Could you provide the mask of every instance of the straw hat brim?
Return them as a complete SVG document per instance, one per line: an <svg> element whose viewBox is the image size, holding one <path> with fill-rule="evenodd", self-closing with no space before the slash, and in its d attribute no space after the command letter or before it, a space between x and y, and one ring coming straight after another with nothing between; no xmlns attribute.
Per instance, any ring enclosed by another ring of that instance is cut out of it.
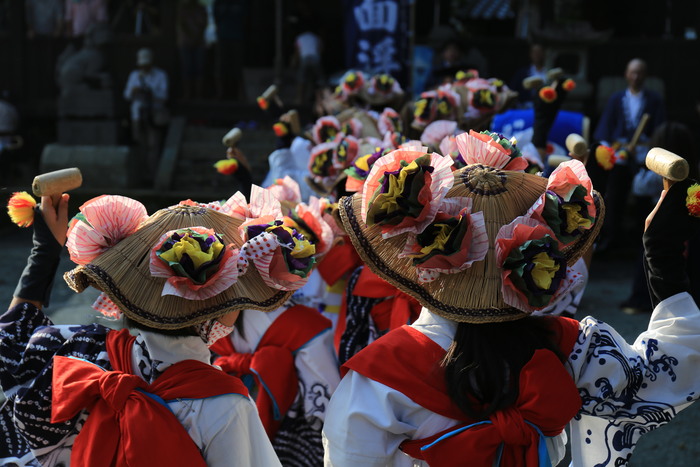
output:
<svg viewBox="0 0 700 467"><path fill-rule="evenodd" d="M442 274L435 282L419 283L416 270L410 258L398 258L406 242L406 233L387 239L383 239L380 225L366 226L361 215L361 193L342 198L339 203L339 212L343 225L360 257L379 276L405 293L415 298L430 311L453 321L475 323L501 322L519 319L530 314L504 303L502 296L500 268L495 264L494 241L500 227L525 214L535 201L546 189L547 180L541 177L520 172L501 171L489 168L492 172L500 175L505 183L490 188L482 186L469 186L465 179L471 166L454 172L455 184L446 197L465 196L472 198L474 212L483 211L490 245L485 260L475 262L470 268L455 274ZM562 251L569 265L573 265L593 243L602 225L604 213L604 206L600 197L595 191L594 198L598 214L596 222L593 227L581 235L578 240Z"/></svg>
<svg viewBox="0 0 700 467"><path fill-rule="evenodd" d="M124 314L141 324L158 329L178 329L222 316L232 311L246 309L255 309L263 311L273 311L291 296L293 292L274 289L265 285L254 265L250 264L246 273L238 278L237 282L223 292L205 300L191 300L172 295L161 295L166 279L152 276L149 269L150 252L164 233L173 230L198 226L210 228L222 235L225 244L233 243L237 249L243 244L237 230L242 221L204 207L178 206L157 212L133 234L119 242L87 265L81 265L63 275L70 288L81 293L87 286L92 286L108 295Z"/></svg>

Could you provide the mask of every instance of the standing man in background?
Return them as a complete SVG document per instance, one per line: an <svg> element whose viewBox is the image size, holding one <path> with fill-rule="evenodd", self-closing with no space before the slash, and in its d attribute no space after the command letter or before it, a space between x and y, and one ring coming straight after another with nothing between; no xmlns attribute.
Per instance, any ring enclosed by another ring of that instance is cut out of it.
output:
<svg viewBox="0 0 700 467"><path fill-rule="evenodd" d="M142 171L151 180L156 173L160 156L161 142L164 130L169 120L169 114L165 104L168 96L168 77L164 71L153 66L153 55L151 49L143 48L137 52L137 64L138 68L130 73L124 92L125 99L130 102L132 136L135 142L139 144L147 163L148 171Z"/></svg>
<svg viewBox="0 0 700 467"><path fill-rule="evenodd" d="M607 211L605 222L601 235L599 248L603 250L623 240L624 216L632 182L640 167L644 167L644 160L647 151L645 146L655 129L665 121L665 110L662 97L657 93L643 87L647 76L647 64L643 59L635 58L628 62L625 73L627 88L611 95L594 133L594 139L607 146L618 147L618 153L626 156L620 157L610 172L605 192L605 199ZM649 114L649 120L639 140L639 147L633 148L628 146L644 114Z"/></svg>

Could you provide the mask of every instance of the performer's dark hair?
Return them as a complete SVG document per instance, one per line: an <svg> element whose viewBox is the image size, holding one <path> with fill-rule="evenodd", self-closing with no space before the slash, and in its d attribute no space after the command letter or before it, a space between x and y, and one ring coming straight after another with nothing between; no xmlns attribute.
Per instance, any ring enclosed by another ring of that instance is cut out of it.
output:
<svg viewBox="0 0 700 467"><path fill-rule="evenodd" d="M550 349L564 362L566 358L557 347L553 333L548 323L550 317L527 317L516 321L481 324L459 323L453 341L442 363L444 367L449 398L468 416L475 420L485 420L493 413L511 406L517 399L519 392L519 377L521 369L531 358L537 349Z"/></svg>

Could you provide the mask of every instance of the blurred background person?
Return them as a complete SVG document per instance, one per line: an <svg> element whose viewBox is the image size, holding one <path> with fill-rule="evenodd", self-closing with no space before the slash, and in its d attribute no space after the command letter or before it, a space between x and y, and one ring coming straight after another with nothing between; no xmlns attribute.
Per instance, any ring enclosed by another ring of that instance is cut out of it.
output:
<svg viewBox="0 0 700 467"><path fill-rule="evenodd" d="M323 48L322 42L312 23L308 21L305 21L300 24L300 29L301 33L295 38L295 47L293 63L298 66L297 83L297 102L299 106L310 104L316 92L324 83L324 75L321 60L321 56Z"/></svg>
<svg viewBox="0 0 700 467"><path fill-rule="evenodd" d="M545 57L546 55L544 45L537 43L532 43L529 49L529 65L524 66L516 70L509 84L510 88L518 93L518 100L521 106L525 108L531 108L534 95L532 90L525 89L523 85L523 80L530 77L539 77L546 81Z"/></svg>
<svg viewBox="0 0 700 467"><path fill-rule="evenodd" d="M108 21L107 8L107 0L66 0L65 5L65 12L66 32L69 37L79 38L83 37L91 25Z"/></svg>
<svg viewBox="0 0 700 467"><path fill-rule="evenodd" d="M138 68L130 73L124 92L124 98L130 102L132 136L135 142L139 144L147 163L148 171L141 171L150 181L156 173L160 157L161 143L165 127L169 119L169 115L166 105L168 94L168 77L164 71L153 66L153 55L150 49L142 48L137 52L137 64Z"/></svg>
<svg viewBox="0 0 700 467"><path fill-rule="evenodd" d="M627 156L619 158L610 172L605 194L606 210L606 217L600 240L598 252L625 241L623 235L626 207L633 179L639 168L643 166L649 139L657 127L664 122L666 113L663 100L659 94L644 87L647 74L647 64L643 59L635 58L628 62L625 73L626 89L612 94L608 101L594 133L594 139L605 145L625 150ZM644 114L649 114L649 119L639 140L638 148L628 146Z"/></svg>

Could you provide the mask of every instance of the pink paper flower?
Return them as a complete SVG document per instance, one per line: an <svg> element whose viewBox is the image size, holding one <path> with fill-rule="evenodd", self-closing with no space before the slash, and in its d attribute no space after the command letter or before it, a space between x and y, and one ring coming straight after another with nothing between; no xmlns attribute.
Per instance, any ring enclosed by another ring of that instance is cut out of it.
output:
<svg viewBox="0 0 700 467"><path fill-rule="evenodd" d="M293 179L287 175L283 178L275 180L275 183L266 188L270 192L280 201L287 201L293 203L297 203L301 202L301 197L299 184Z"/></svg>
<svg viewBox="0 0 700 467"><path fill-rule="evenodd" d="M363 188L362 195L361 216L368 226L380 223L384 238L389 238L405 232L419 233L432 222L444 197L454 182L451 169L453 161L436 153L428 154L424 152L398 149L378 159L373 166Z"/></svg>
<svg viewBox="0 0 700 467"><path fill-rule="evenodd" d="M105 251L136 231L142 223L148 217L146 209L140 202L123 196L111 195L103 195L88 201L79 208L80 213L73 218L69 225L66 244L72 261L82 265L88 264Z"/></svg>
<svg viewBox="0 0 700 467"><path fill-rule="evenodd" d="M459 151L467 165L477 164L481 164L500 169L519 171L524 170L528 165L527 160L520 155L513 157L515 154L513 149L505 148L498 142L496 142L490 134L482 133L478 133L471 130L469 133L463 133L456 136L456 140Z"/></svg>

